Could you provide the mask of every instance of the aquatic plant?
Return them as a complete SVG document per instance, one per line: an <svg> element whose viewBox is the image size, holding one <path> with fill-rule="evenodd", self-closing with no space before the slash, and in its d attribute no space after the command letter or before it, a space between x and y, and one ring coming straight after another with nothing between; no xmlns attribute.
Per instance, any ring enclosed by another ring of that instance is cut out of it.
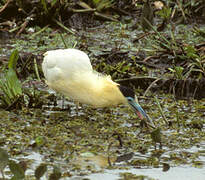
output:
<svg viewBox="0 0 205 180"><path fill-rule="evenodd" d="M99 11L112 7L114 4L114 0L92 0L93 3L97 10Z"/></svg>
<svg viewBox="0 0 205 180"><path fill-rule="evenodd" d="M11 55L9 59L8 67L3 74L3 75L0 80L0 90L1 90L3 94L0 98L3 107L7 107L8 108L14 105L17 105L23 94L22 92L22 88L21 83L17 76L16 71L15 71L18 58L19 57L18 52L17 50L14 50Z"/></svg>

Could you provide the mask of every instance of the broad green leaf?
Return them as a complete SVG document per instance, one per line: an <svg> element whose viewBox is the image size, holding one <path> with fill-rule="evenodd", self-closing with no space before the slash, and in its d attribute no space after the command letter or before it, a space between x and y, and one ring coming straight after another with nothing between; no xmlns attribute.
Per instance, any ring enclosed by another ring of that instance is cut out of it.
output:
<svg viewBox="0 0 205 180"><path fill-rule="evenodd" d="M49 177L49 180L59 180L61 177L61 173L59 168L55 166L53 168L53 172L52 173Z"/></svg>
<svg viewBox="0 0 205 180"><path fill-rule="evenodd" d="M40 179L45 173L47 170L47 164L41 163L43 164L41 164L37 167L35 171L35 175L36 179Z"/></svg>
<svg viewBox="0 0 205 180"><path fill-rule="evenodd" d="M39 136L35 138L35 143L36 141L37 146L42 146L45 142L45 138L43 136Z"/></svg>
<svg viewBox="0 0 205 180"><path fill-rule="evenodd" d="M11 68L15 70L16 68L17 61L19 57L19 55L18 50L14 50L11 54L9 59L8 68Z"/></svg>
<svg viewBox="0 0 205 180"><path fill-rule="evenodd" d="M1 79L0 80L0 89L3 93L3 97L2 95L0 98L6 106L9 106L15 101L23 94L22 89L21 83L17 77L15 70L13 68L9 68L6 72L4 77Z"/></svg>
<svg viewBox="0 0 205 180"><path fill-rule="evenodd" d="M9 159L8 153L4 150L5 149L0 148L0 168L1 172L4 170L8 163Z"/></svg>
<svg viewBox="0 0 205 180"><path fill-rule="evenodd" d="M22 94L22 90L20 81L19 80L17 77L16 73L13 69L9 69L7 74L8 76L7 80L8 78L9 88L11 89L14 96L14 97L18 95L21 95Z"/></svg>
<svg viewBox="0 0 205 180"><path fill-rule="evenodd" d="M22 180L25 176L24 171L20 165L14 161L12 160L9 161L9 166L10 170L13 174L15 176L11 177L16 180Z"/></svg>

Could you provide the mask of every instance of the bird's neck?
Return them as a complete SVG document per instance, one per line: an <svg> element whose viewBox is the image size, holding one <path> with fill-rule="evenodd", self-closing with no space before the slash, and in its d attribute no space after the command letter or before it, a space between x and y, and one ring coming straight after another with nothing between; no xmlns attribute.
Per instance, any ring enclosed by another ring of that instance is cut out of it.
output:
<svg viewBox="0 0 205 180"><path fill-rule="evenodd" d="M101 97L102 106L111 106L115 106L119 104L125 104L127 101L121 92L118 84L112 81L110 76L102 76L97 80L99 80L99 84L101 84L101 86L95 86L94 90L97 98L97 95L100 99ZM104 105L103 104L104 102Z"/></svg>
<svg viewBox="0 0 205 180"><path fill-rule="evenodd" d="M111 77L100 74L96 72L93 72L84 76L87 77L85 81L83 82L82 83L87 91L86 92L86 98L89 98L90 100L90 104L96 107L102 107L115 106L119 104L123 104L127 102L123 95L119 89L119 85L111 80ZM87 101L89 100L87 99L86 99Z"/></svg>

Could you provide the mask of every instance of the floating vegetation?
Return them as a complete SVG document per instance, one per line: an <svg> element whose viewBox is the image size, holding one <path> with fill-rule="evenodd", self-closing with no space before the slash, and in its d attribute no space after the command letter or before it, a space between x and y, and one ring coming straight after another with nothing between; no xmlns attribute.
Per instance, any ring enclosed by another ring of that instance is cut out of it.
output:
<svg viewBox="0 0 205 180"><path fill-rule="evenodd" d="M163 177L173 173L177 168L187 176L188 171L193 178L204 180L205 154L204 149L205 135L204 126L205 104L204 100L205 96L205 57L204 0L192 1L165 1L143 0L127 1L121 0L64 1L48 0L34 1L11 1L1 0L0 5L0 14L1 18L0 27L0 107L0 163L1 177L5 179L58 179L62 178L67 179L92 179L92 175L97 176L109 174L116 179L159 179L159 173ZM108 109L93 109L85 105L79 104L77 108L73 102L63 99L46 88L41 68L43 54L48 50L76 47L86 52L90 57L95 70L110 75L117 82L135 87L140 103L154 121L158 128L151 131L125 106Z"/></svg>
<svg viewBox="0 0 205 180"><path fill-rule="evenodd" d="M14 50L11 55L9 61L8 66L8 70L5 70L5 73L0 77L2 77L0 80L0 89L4 95L0 96L0 99L2 103L2 107L7 108L11 108L17 106L17 108L20 104L23 95L21 82L20 81L17 77L16 72L16 66L18 58L18 51L16 50Z"/></svg>
<svg viewBox="0 0 205 180"><path fill-rule="evenodd" d="M11 54L8 64L8 68L5 68L4 71L1 75L0 82L0 94L1 92L0 101L0 107L8 110L15 109L22 109L22 107L38 107L42 106L42 101L39 101L39 97L43 95L43 92L40 91L35 88L35 81L33 84L33 87L31 82L30 85L34 88L25 88L26 81L23 83L20 81L17 75L18 71L17 70L17 65L19 57L18 50L14 50ZM34 65L35 73L38 79L40 79L38 68L36 63L34 63ZM36 62L35 58L33 62Z"/></svg>

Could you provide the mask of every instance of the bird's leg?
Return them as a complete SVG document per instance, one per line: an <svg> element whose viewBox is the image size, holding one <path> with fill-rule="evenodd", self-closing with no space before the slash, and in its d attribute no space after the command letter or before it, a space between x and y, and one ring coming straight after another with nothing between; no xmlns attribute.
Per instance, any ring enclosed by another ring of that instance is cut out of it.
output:
<svg viewBox="0 0 205 180"><path fill-rule="evenodd" d="M78 117L80 115L79 111L80 107L79 109L80 106L80 103L78 101L74 101L74 103L76 106L75 105L76 110L75 108L76 114Z"/></svg>
<svg viewBox="0 0 205 180"><path fill-rule="evenodd" d="M79 116L80 115L79 110L79 106L80 106L79 102L76 102L76 106L77 116Z"/></svg>
<svg viewBox="0 0 205 180"><path fill-rule="evenodd" d="M62 109L66 108L65 107L65 96L63 94L62 101Z"/></svg>

